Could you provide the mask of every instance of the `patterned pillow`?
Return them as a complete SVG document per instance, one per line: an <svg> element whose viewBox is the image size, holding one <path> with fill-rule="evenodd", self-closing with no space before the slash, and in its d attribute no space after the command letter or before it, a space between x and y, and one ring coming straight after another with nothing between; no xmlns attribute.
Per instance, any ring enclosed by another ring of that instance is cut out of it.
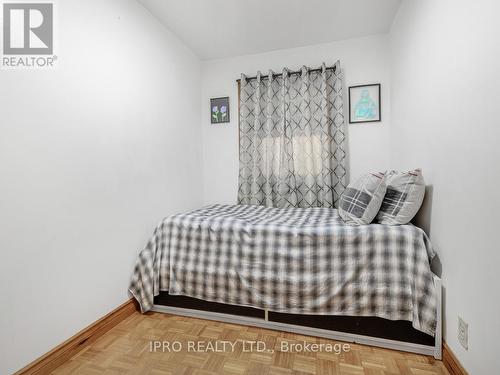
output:
<svg viewBox="0 0 500 375"><path fill-rule="evenodd" d="M386 185L384 173L370 173L363 176L354 183L348 186L340 198L338 212L345 223L353 225L362 225L371 223L376 216L380 208L386 192Z"/></svg>
<svg viewBox="0 0 500 375"><path fill-rule="evenodd" d="M407 172L390 171L386 176L387 184L387 191L379 212L376 217L376 221L382 224L396 225L409 223L419 210L425 194L425 183L420 169Z"/></svg>

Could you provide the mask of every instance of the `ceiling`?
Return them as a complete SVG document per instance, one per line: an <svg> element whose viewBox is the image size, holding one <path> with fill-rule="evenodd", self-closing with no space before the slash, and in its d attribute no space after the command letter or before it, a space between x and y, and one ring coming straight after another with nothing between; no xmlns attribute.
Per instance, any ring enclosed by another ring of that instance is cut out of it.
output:
<svg viewBox="0 0 500 375"><path fill-rule="evenodd" d="M388 32L401 0L138 0L169 29L175 34L203 60L208 60L303 46L375 34Z"/></svg>

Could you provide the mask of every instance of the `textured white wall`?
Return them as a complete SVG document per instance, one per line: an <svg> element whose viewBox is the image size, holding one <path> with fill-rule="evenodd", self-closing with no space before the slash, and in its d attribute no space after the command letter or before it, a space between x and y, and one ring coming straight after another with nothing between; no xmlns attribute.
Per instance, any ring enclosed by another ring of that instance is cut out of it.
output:
<svg viewBox="0 0 500 375"><path fill-rule="evenodd" d="M500 125L498 110L500 79L499 66L500 52L498 15L500 11L500 2L491 0L473 1L458 0L404 0L392 29L392 94L392 164L400 168L422 167L427 183L434 187L428 217L431 239L441 259L445 302L445 339L471 375L488 375L499 372L500 362L497 339L500 335L500 301L498 271L500 260L498 237L500 198L498 187L500 180L500 146ZM469 323L469 351L463 350L457 339L458 315Z"/></svg>
<svg viewBox="0 0 500 375"><path fill-rule="evenodd" d="M20 368L127 300L127 287L137 253L145 244L157 223L166 215L201 205L201 142L199 109L200 87L199 60L136 2L131 0L58 1L59 41L59 68L53 71L0 71L0 286L0 374L8 374Z"/></svg>
<svg viewBox="0 0 500 375"><path fill-rule="evenodd" d="M348 122L347 86L366 83L382 83L382 123L357 124L347 125L349 142L351 178L355 178L367 171L389 169L390 143L390 93L389 40L388 34L300 48L282 50L266 53L212 61L202 62L202 95L201 106L203 143L204 195L204 203L235 203L237 198L238 174L238 135L237 88L235 80L239 78L241 73L254 76L259 69L264 75L270 68L279 73L285 66L294 70L303 65L318 67L323 61L330 66L339 58L345 74L346 88L345 115ZM230 96L231 123L210 125L210 97Z"/></svg>

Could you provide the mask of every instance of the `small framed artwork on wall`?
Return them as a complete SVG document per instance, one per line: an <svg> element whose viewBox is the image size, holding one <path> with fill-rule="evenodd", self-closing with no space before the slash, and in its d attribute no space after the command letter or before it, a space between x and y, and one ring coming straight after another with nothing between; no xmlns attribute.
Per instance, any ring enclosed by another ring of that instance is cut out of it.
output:
<svg viewBox="0 0 500 375"><path fill-rule="evenodd" d="M219 98L214 98L210 99L211 111L211 123L213 124L222 123L226 123L230 122L229 103L229 97L221 97Z"/></svg>
<svg viewBox="0 0 500 375"><path fill-rule="evenodd" d="M349 86L349 123L381 122L381 84L369 84L367 85Z"/></svg>

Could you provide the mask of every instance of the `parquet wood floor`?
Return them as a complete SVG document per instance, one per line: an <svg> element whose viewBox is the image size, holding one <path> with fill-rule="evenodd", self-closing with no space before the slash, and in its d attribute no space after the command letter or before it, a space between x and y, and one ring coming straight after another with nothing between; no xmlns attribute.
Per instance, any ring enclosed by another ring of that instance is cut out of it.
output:
<svg viewBox="0 0 500 375"><path fill-rule="evenodd" d="M350 344L350 350L337 354L331 348L336 343L335 351L344 343L312 337L251 327L156 313L141 314L136 312L51 373L57 375L122 375L126 374L157 375L216 375L221 374L244 375L309 375L313 374L344 375L449 375L442 362L426 356L418 355L354 344ZM322 351L294 352L283 351L283 341L288 345L310 343L323 344ZM253 341L261 342L259 349L265 351L258 351ZM169 344L169 348L163 347L164 342ZM161 346L155 350L155 342ZM204 351L193 352L196 348ZM202 347L192 347L201 343Z"/></svg>

